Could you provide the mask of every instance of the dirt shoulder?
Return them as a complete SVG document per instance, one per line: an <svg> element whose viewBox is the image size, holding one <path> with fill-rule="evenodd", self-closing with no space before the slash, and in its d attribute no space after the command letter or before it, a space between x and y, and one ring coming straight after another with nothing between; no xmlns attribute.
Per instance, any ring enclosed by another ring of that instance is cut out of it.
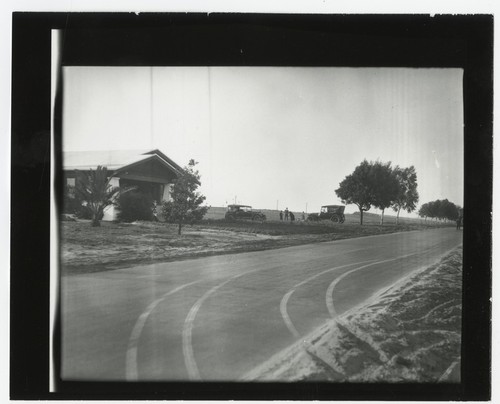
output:
<svg viewBox="0 0 500 404"><path fill-rule="evenodd" d="M462 273L462 247L450 253L437 264L414 273L389 289L382 292L365 305L347 312L316 330L302 341L277 355L247 375L246 380L330 381L354 382L460 382L461 319Z"/></svg>
<svg viewBox="0 0 500 404"><path fill-rule="evenodd" d="M413 224L389 225L325 224L312 224L305 222L290 223L276 222L230 222L215 220L183 228L182 235L177 235L177 225L149 222L121 223L102 222L101 227L91 227L89 221L64 221L60 223L60 248L62 274L74 274L109 270L135 265L195 258L205 256L263 250L319 242L349 238L423 229L435 227Z"/></svg>

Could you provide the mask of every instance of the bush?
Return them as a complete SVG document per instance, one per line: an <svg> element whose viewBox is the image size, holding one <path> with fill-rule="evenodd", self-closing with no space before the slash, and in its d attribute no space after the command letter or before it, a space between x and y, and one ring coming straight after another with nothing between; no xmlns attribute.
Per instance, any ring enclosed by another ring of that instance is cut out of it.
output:
<svg viewBox="0 0 500 404"><path fill-rule="evenodd" d="M65 185L64 190L63 199L62 214L74 214L77 218L82 219L92 219L92 214L89 208L83 204L83 201L75 191L75 187L70 185Z"/></svg>
<svg viewBox="0 0 500 404"><path fill-rule="evenodd" d="M92 218L92 212L90 208L84 205L82 205L76 210L75 214L77 218L82 219L91 220ZM103 215L100 215L99 220L102 220Z"/></svg>
<svg viewBox="0 0 500 404"><path fill-rule="evenodd" d="M64 189L64 195L63 200L62 213L68 214L70 215L75 214L79 211L82 206L82 201L76 197L74 187L70 186L71 185L67 185Z"/></svg>
<svg viewBox="0 0 500 404"><path fill-rule="evenodd" d="M132 222L138 220L153 220L153 214L152 212L153 202L151 195L136 191L132 191L121 194L118 200L119 213L118 214L118 220L125 222Z"/></svg>

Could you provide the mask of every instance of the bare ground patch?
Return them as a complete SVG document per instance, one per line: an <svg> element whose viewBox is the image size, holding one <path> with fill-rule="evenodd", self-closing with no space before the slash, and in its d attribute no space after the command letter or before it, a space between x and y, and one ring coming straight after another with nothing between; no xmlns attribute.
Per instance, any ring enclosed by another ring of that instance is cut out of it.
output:
<svg viewBox="0 0 500 404"><path fill-rule="evenodd" d="M62 274L82 273L116 269L121 267L193 258L214 255L263 250L317 242L336 240L348 238L422 229L427 226L413 224L380 226L376 225L339 224L298 222L294 223L274 222L227 222L223 220L207 220L200 224L184 227L181 235L177 235L177 226L172 224L147 222L127 223L102 222L101 227L91 227L88 221L61 221L60 226L60 250Z"/></svg>

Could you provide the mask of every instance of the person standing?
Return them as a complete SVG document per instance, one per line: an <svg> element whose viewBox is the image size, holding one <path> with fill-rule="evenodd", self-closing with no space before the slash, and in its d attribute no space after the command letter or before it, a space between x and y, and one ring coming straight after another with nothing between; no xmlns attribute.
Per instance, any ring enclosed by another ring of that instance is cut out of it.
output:
<svg viewBox="0 0 500 404"><path fill-rule="evenodd" d="M280 221L283 221L283 212L282 209L279 213Z"/></svg>
<svg viewBox="0 0 500 404"><path fill-rule="evenodd" d="M294 222L295 220L295 214L294 216L293 212L290 211L290 218L291 222Z"/></svg>
<svg viewBox="0 0 500 404"><path fill-rule="evenodd" d="M288 221L289 217L289 212L288 208L286 208L284 214L285 221Z"/></svg>
<svg viewBox="0 0 500 404"><path fill-rule="evenodd" d="M301 217L302 221L305 221L305 213L303 210Z"/></svg>

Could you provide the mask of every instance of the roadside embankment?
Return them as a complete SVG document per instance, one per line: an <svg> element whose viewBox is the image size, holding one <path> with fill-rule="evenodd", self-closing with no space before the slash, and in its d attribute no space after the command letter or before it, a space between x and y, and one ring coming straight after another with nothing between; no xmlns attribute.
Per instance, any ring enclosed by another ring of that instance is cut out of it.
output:
<svg viewBox="0 0 500 404"><path fill-rule="evenodd" d="M462 247L447 254L439 263L413 273L388 289L380 292L364 305L344 313L321 327L298 343L277 355L245 376L245 380L262 380L364 382L460 382L462 267Z"/></svg>

